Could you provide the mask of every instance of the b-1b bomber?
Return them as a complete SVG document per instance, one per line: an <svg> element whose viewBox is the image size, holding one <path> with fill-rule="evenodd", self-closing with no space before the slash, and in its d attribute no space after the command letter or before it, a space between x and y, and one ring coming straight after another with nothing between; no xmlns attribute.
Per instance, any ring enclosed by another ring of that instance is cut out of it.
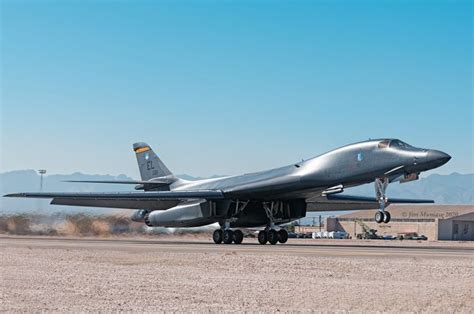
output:
<svg viewBox="0 0 474 314"><path fill-rule="evenodd" d="M130 218L134 221L142 222L151 227L195 227L217 223L221 226L213 234L213 239L216 244L242 243L244 236L240 228L263 228L258 234L258 240L260 244L286 243L289 234L281 225L305 217L307 211L328 211L378 209L374 218L377 223L389 223L391 218L387 207L393 203L433 203L431 200L402 199L388 198L385 192L389 183L396 182L402 183L418 179L421 172L439 167L449 161L451 157L447 154L437 150L417 148L397 139L375 139L343 146L313 158L278 168L254 173L193 181L183 180L174 175L146 143L134 143L133 148L137 159L141 177L140 181L73 181L90 183L135 184L135 192L96 193L80 192L75 193L49 192L15 193L4 196L9 197L38 198L52 198L51 204L63 205L135 209ZM345 195L343 189L372 182L375 187L374 197L365 197Z"/></svg>

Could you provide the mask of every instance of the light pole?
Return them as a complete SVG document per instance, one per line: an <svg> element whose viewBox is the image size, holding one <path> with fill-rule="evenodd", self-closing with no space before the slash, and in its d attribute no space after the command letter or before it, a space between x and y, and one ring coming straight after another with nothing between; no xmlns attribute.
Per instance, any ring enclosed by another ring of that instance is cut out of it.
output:
<svg viewBox="0 0 474 314"><path fill-rule="evenodd" d="M43 190L43 175L46 174L46 170L42 169L40 169L41 170L38 170L39 175L40 173L40 192L44 191Z"/></svg>

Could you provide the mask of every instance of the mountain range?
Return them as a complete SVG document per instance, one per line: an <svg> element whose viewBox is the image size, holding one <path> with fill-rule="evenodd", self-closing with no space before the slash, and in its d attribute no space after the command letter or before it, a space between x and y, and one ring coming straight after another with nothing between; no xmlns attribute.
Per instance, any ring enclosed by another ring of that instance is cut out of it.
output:
<svg viewBox="0 0 474 314"><path fill-rule="evenodd" d="M474 174L465 174L453 173L448 175L431 174L419 180L402 184L396 183L390 184L386 192L389 197L406 198L432 199L439 204L474 204ZM108 191L115 192L133 190L133 185L107 184L66 183L65 180L133 180L133 178L123 174L117 176L109 175L93 175L77 172L72 174L64 175L60 174L44 176L43 191L66 192L104 192ZM50 212L76 211L102 213L111 212L107 209L93 209L89 208L54 206L50 205L48 200L6 198L0 197L0 209L2 213L29 212L40 210ZM0 173L0 194L19 192L35 192L40 190L40 176L35 170L20 170ZM375 196L373 184L368 184L357 187L346 189L343 194L367 196ZM184 179L191 180L202 179L187 175L178 175Z"/></svg>

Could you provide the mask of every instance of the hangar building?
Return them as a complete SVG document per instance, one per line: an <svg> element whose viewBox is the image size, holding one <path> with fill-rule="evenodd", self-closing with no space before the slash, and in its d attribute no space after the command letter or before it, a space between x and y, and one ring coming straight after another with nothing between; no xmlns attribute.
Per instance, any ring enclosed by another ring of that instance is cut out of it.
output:
<svg viewBox="0 0 474 314"><path fill-rule="evenodd" d="M358 211L336 217L327 218L326 223L326 227L327 231L344 231L354 238L358 234L362 233L362 224L364 224L369 228L377 230L377 234L382 235L394 235L394 236L412 233L420 235L424 235L430 240L455 240L462 241L469 240L474 241L474 205L392 205L388 207L391 216L391 221L387 224L377 224L374 220L374 216L377 210L366 210Z"/></svg>

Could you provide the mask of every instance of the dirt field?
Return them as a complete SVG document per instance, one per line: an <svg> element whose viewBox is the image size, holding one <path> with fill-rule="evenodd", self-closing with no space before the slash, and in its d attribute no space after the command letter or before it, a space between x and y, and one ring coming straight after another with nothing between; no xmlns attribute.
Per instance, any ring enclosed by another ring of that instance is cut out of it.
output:
<svg viewBox="0 0 474 314"><path fill-rule="evenodd" d="M445 244L436 247L418 246L383 247L362 244L358 247L326 243L320 245L308 240L290 240L287 245L259 246L254 239L248 239L247 245L214 245L204 241L192 241L180 239L154 240L110 240L43 238L0 237L1 258L0 311L146 311L150 312L159 311L314 311L453 312L474 313L474 248L471 243L448 249Z"/></svg>

